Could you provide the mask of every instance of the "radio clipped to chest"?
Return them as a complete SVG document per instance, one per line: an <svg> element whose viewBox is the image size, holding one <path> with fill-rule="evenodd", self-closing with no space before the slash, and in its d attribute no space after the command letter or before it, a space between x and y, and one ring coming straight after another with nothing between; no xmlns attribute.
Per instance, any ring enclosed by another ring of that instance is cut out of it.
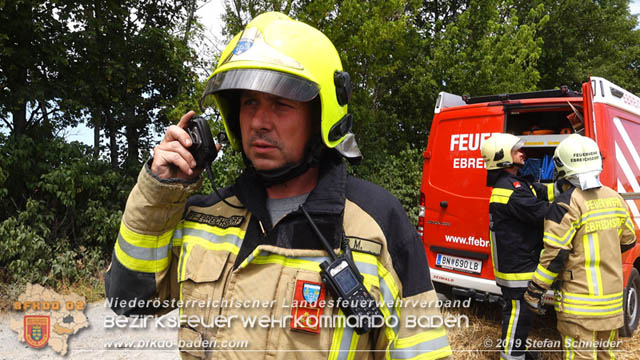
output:
<svg viewBox="0 0 640 360"><path fill-rule="evenodd" d="M352 254L347 242L343 241L341 245L343 251L341 255L336 255L328 242L319 230L305 209L301 206L300 208L331 258L331 262L325 261L320 264L321 270L321 278L332 296L337 300L337 304L348 318L355 318L356 322L355 331L360 335L368 332L374 328L374 320L384 318L377 305L375 300L363 284L363 277L358 270L353 261ZM353 321L347 321L348 325Z"/></svg>

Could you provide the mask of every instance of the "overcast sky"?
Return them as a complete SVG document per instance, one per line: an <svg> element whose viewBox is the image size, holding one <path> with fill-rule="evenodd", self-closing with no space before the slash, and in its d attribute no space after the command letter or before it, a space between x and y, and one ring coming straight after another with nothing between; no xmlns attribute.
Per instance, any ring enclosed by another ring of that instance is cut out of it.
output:
<svg viewBox="0 0 640 360"><path fill-rule="evenodd" d="M221 37L222 26L222 22L220 18L223 12L223 0L209 0L197 11L197 15L200 19L200 22L206 26L209 29L208 34L217 37ZM635 0L639 2L640 0Z"/></svg>

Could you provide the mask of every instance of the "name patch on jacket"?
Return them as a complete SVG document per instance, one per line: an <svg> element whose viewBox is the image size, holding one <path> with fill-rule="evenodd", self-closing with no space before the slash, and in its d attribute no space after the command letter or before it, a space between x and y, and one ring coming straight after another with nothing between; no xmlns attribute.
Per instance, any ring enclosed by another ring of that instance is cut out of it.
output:
<svg viewBox="0 0 640 360"><path fill-rule="evenodd" d="M347 237L351 250L371 254L377 256L381 255L382 248L382 244L378 242L373 240L354 237Z"/></svg>
<svg viewBox="0 0 640 360"><path fill-rule="evenodd" d="M318 334L321 330L320 321L325 301L325 288L323 284L309 281L297 280L292 307L291 329Z"/></svg>
<svg viewBox="0 0 640 360"><path fill-rule="evenodd" d="M243 216L233 216L229 217L217 216L206 214L194 211L190 211L185 218L186 221L191 221L205 224L225 229L229 227L237 227L244 221L245 217Z"/></svg>

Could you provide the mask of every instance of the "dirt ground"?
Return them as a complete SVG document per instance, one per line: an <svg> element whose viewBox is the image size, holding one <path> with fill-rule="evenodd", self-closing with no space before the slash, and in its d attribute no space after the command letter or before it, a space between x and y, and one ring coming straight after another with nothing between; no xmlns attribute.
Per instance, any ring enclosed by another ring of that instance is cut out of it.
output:
<svg viewBox="0 0 640 360"><path fill-rule="evenodd" d="M463 315L467 316L469 320L469 327L464 326L460 328L448 328L448 333L455 359L474 360L499 359L499 351L496 347L497 341L500 337L501 329L501 308L499 304L474 303L468 309L462 308L442 309L445 315L450 314L454 316ZM537 318L529 336L529 342L533 344L540 344L541 347L532 349L542 353L545 359L562 360L562 354L561 347L552 345L560 344L561 338L556 328L556 317L553 309L548 310L547 315ZM621 338L622 346L614 352L617 360L640 360L640 330L636 330L632 338Z"/></svg>

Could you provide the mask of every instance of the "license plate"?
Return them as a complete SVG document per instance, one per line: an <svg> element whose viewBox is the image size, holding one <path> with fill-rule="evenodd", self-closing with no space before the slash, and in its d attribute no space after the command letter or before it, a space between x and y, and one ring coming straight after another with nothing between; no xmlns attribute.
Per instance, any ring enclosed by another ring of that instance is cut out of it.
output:
<svg viewBox="0 0 640 360"><path fill-rule="evenodd" d="M436 265L440 267L450 269L477 274L480 274L482 269L482 261L441 254L437 254L436 261Z"/></svg>

